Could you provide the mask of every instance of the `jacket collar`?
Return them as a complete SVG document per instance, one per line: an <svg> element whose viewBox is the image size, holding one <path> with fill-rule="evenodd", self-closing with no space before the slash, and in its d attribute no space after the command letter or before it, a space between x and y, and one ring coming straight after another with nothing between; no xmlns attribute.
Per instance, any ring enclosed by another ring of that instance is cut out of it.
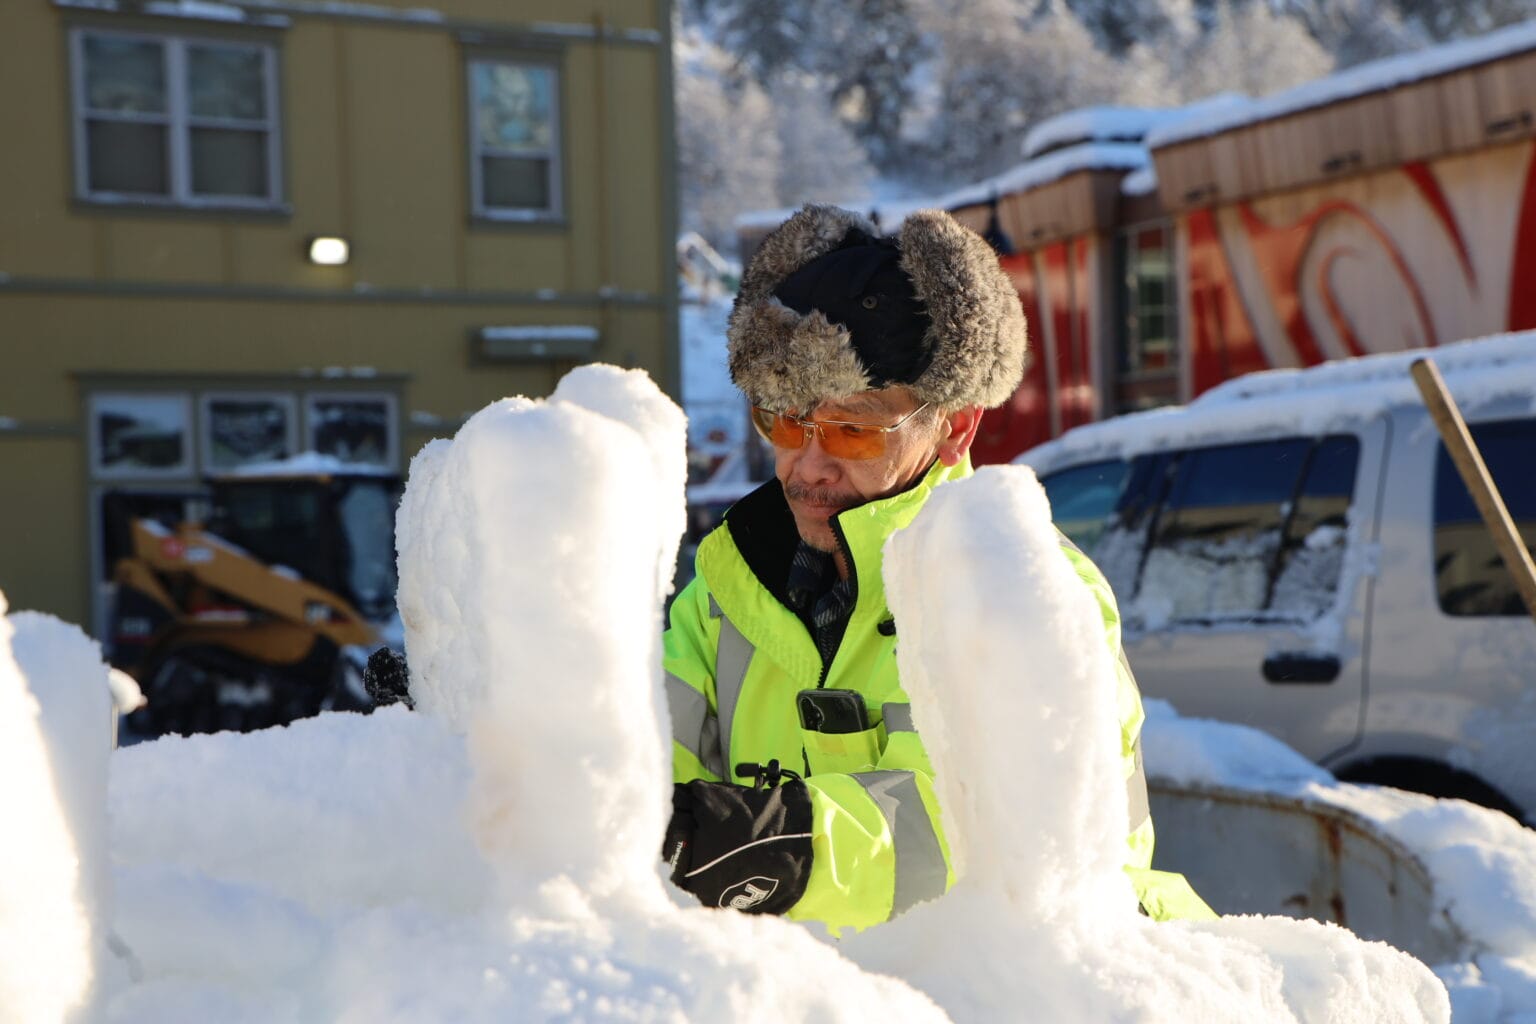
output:
<svg viewBox="0 0 1536 1024"><path fill-rule="evenodd" d="M841 537L851 565L857 608L865 608L873 602L884 611L884 593L881 572L881 552L889 535L911 523L938 484L972 475L969 456L951 468L937 460L917 484L903 492L838 513L834 529ZM789 567L800 539L779 480L770 480L737 502L726 514L724 528L760 585L787 607L786 585Z"/></svg>

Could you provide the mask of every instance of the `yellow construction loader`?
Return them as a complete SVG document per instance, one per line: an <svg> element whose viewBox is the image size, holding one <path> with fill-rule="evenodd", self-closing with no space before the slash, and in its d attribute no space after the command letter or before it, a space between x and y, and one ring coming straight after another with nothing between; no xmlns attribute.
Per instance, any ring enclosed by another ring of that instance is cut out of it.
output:
<svg viewBox="0 0 1536 1024"><path fill-rule="evenodd" d="M150 517L127 520L126 555L114 566L115 599L107 636L111 663L136 678L149 703L129 718L129 729L142 736L262 728L314 714L326 708L365 710L372 706L361 680L367 652L389 641L387 624L394 615L395 575L393 524L401 483L392 475L359 470L305 471L302 460L294 466L211 478L208 521L166 525Z"/></svg>

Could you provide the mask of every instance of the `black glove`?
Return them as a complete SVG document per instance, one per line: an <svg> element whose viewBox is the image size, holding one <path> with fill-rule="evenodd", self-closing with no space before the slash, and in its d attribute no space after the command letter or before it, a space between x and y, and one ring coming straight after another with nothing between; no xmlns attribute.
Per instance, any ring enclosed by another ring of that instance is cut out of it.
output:
<svg viewBox="0 0 1536 1024"><path fill-rule="evenodd" d="M364 688L377 707L381 707L400 702L413 709L414 705L409 693L407 664L404 658L387 647L380 647L369 656L364 670Z"/></svg>
<svg viewBox="0 0 1536 1024"><path fill-rule="evenodd" d="M663 856L672 866L672 881L698 898L705 906L728 908L750 913L783 914L802 897L809 877L812 856L810 795L802 781L794 780L772 788L755 788L702 781L674 785L672 818L664 841Z"/></svg>

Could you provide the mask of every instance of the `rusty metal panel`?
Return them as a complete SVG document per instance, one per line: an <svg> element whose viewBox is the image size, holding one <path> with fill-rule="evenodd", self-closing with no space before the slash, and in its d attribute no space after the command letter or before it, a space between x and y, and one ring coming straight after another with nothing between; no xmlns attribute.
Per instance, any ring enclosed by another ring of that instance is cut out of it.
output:
<svg viewBox="0 0 1536 1024"><path fill-rule="evenodd" d="M1360 814L1314 800L1214 786L1177 786L1154 779L1150 786L1151 806L1157 831L1156 868L1181 872L1214 909L1223 914L1257 913L1334 922L1367 939L1384 941L1430 964L1466 960L1470 943L1464 932L1438 904L1431 876L1414 854Z"/></svg>

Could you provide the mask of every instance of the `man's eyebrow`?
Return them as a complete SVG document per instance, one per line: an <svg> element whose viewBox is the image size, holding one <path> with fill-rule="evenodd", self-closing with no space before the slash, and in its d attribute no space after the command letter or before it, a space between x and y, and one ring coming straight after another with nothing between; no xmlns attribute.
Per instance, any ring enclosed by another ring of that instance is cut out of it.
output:
<svg viewBox="0 0 1536 1024"><path fill-rule="evenodd" d="M854 414L860 414L884 411L882 403L878 399L862 396L851 396L845 399L840 400L836 403L845 413Z"/></svg>

